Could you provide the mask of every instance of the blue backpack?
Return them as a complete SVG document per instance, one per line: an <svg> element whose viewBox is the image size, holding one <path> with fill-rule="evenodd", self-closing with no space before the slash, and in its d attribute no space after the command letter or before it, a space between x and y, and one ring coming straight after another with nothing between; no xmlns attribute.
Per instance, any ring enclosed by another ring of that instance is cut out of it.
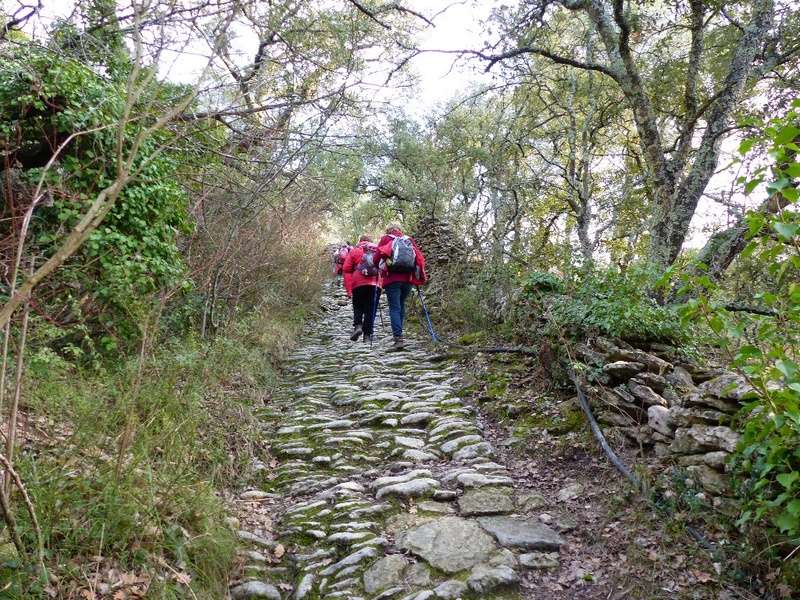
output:
<svg viewBox="0 0 800 600"><path fill-rule="evenodd" d="M377 245L368 242L363 248L363 253L356 270L366 277L373 277L378 275L378 268L375 264L376 253L378 249Z"/></svg>

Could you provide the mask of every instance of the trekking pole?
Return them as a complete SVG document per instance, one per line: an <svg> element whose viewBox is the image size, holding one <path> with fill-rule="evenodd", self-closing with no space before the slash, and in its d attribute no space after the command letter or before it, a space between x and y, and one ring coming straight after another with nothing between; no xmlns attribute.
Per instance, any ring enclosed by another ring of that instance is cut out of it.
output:
<svg viewBox="0 0 800 600"><path fill-rule="evenodd" d="M377 284L375 287L375 294L373 299L372 316L372 333L370 337L370 349L372 349L374 334L375 336L375 317L378 311L379 306L380 294L380 288ZM381 325L383 325L382 311L381 313Z"/></svg>
<svg viewBox="0 0 800 600"><path fill-rule="evenodd" d="M434 343L441 341L434 330L430 316L426 306L422 292L419 286L415 286L419 297L420 301L427 323L427 327L432 339Z"/></svg>

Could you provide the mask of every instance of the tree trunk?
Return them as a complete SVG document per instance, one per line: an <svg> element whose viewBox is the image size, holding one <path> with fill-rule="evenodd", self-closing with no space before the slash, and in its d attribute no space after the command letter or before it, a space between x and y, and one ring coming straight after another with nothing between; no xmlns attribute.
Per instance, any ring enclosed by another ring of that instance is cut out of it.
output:
<svg viewBox="0 0 800 600"><path fill-rule="evenodd" d="M607 74L615 80L625 96L632 111L646 166L648 182L654 202L649 257L651 262L665 268L674 262L681 250L698 203L716 169L719 157L719 145L728 126L730 117L752 71L755 58L770 30L774 17L774 0L758 0L754 2L750 21L743 26L741 35L733 51L729 68L721 88L706 111L697 109L695 81L702 56L703 33L698 26L704 14L701 2L692 2L691 28L693 35L687 72L684 103L686 109L676 151L672 157L664 146L661 127L643 83L630 42L630 25L625 14L623 0L613 0L611 8L601 0L560 0L566 8L585 12L606 49L608 60ZM703 135L691 166L687 165L690 143L702 115L705 125Z"/></svg>
<svg viewBox="0 0 800 600"><path fill-rule="evenodd" d="M663 203L653 227L649 260L663 267L671 265L677 258L681 250L699 201L716 169L719 158L719 149L723 134L728 126L731 114L743 90L753 67L753 63L773 20L773 0L763 0L755 5L751 20L745 27L734 51L732 61L721 92L710 108L706 120L706 128L689 172L672 189L656 190ZM673 165L672 170L682 169L683 165Z"/></svg>
<svg viewBox="0 0 800 600"><path fill-rule="evenodd" d="M735 225L712 235L699 253L695 265L689 270L690 274L699 274L701 269L697 266L702 264L702 272L715 282L719 281L737 256L743 251L747 244L749 227L746 222L746 214L740 217ZM756 211L768 215L774 215L791 203L779 192L772 195L762 202ZM777 176L781 169L788 167L797 156L797 151L788 151L786 157L786 161L772 173ZM672 302L684 302L690 296L686 295L678 297L673 289ZM792 141L796 144L800 143L800 135Z"/></svg>
<svg viewBox="0 0 800 600"><path fill-rule="evenodd" d="M30 310L30 295L28 295L23 306L22 319L20 329L20 337L16 357L15 386L7 421L6 457L10 465L13 464L16 442L19 405L22 389L22 380L24 372L24 359ZM7 470L4 477L3 488L6 496L10 494L11 478L11 473ZM32 274L35 267L35 257L32 256L30 270Z"/></svg>

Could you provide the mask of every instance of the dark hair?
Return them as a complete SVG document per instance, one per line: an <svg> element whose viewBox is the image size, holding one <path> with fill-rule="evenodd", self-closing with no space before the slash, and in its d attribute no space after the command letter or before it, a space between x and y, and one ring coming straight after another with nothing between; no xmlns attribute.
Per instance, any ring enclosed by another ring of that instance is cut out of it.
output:
<svg viewBox="0 0 800 600"><path fill-rule="evenodd" d="M359 239L360 242L371 242L373 241L371 237L367 235L361 235Z"/></svg>

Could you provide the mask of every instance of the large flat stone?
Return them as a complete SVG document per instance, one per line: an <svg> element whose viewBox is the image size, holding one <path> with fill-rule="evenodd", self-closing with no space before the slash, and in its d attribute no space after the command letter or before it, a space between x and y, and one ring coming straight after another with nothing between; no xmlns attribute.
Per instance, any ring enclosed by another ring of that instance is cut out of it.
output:
<svg viewBox="0 0 800 600"><path fill-rule="evenodd" d="M645 369L645 365L639 362L633 361L616 361L604 365L602 371L614 379L622 381L626 380Z"/></svg>
<svg viewBox="0 0 800 600"><path fill-rule="evenodd" d="M281 595L277 588L270 584L258 581L250 581L238 585L230 589L230 595L233 600L281 600Z"/></svg>
<svg viewBox="0 0 800 600"><path fill-rule="evenodd" d="M558 550L563 543L562 539L556 531L534 519L524 519L501 516L490 516L488 517L481 517L477 519L481 526L495 537L500 544L504 546L534 550Z"/></svg>
<svg viewBox="0 0 800 600"><path fill-rule="evenodd" d="M496 547L492 538L474 521L452 516L448 516L433 520L408 530L397 539L397 543L400 548L409 551L425 560L433 567L447 573L455 573L486 561Z"/></svg>
<svg viewBox="0 0 800 600"><path fill-rule="evenodd" d="M513 569L508 566L503 565L494 567L487 565L478 565L472 569L471 574L467 581L468 587L479 594L485 594L496 587L505 586L516 584L519 580L519 576Z"/></svg>
<svg viewBox="0 0 800 600"><path fill-rule="evenodd" d="M372 594L398 584L401 581L403 572L408 564L408 560L399 554L385 556L374 563L363 573L363 580L364 588L367 593Z"/></svg>
<svg viewBox="0 0 800 600"><path fill-rule="evenodd" d="M512 485L514 481L510 478L505 476L489 476L479 473L462 473L455 477L460 486L467 488L477 488L496 485Z"/></svg>
<svg viewBox="0 0 800 600"><path fill-rule="evenodd" d="M423 496L440 486L437 480L429 478L422 478L383 487L376 494L377 499L392 495L404 498L417 497Z"/></svg>
<svg viewBox="0 0 800 600"><path fill-rule="evenodd" d="M686 454L696 453L704 449L719 449L729 452L733 452L738 444L740 438L740 434L725 426L711 426L696 424L688 428L678 428L675 432L675 438L671 445L673 453Z"/></svg>
<svg viewBox="0 0 800 600"><path fill-rule="evenodd" d="M699 388L702 395L715 397L726 400L741 401L746 397L753 394L753 389L742 376L731 372L727 372L701 384Z"/></svg>
<svg viewBox="0 0 800 600"><path fill-rule="evenodd" d="M647 385L639 384L631 380L628 384L628 388L632 394L644 404L648 406L658 405L659 406L668 407L668 402Z"/></svg>
<svg viewBox="0 0 800 600"><path fill-rule="evenodd" d="M670 363L657 356L645 352L637 349L626 349L616 348L609 356L612 360L619 361L628 361L642 364L651 371L657 373L663 373L669 370L672 366Z"/></svg>
<svg viewBox="0 0 800 600"><path fill-rule="evenodd" d="M487 442L478 442L480 443L465 446L456 451L452 456L452 459L454 463L465 462L475 458L493 456L494 451L491 445Z"/></svg>
<svg viewBox="0 0 800 600"><path fill-rule="evenodd" d="M459 510L462 515L489 515L513 512L514 507L511 495L511 490L507 488L501 488L485 487L481 488L470 489L458 499Z"/></svg>

